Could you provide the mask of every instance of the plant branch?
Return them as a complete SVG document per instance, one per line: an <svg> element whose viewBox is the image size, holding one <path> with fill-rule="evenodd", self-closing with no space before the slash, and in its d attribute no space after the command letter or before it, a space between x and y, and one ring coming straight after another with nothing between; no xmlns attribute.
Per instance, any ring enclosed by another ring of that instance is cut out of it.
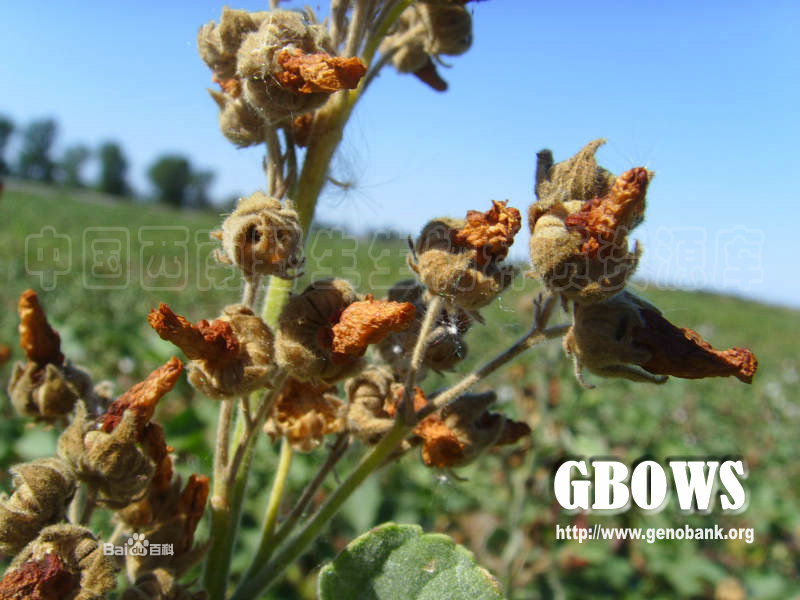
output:
<svg viewBox="0 0 800 600"><path fill-rule="evenodd" d="M423 361L425 353L430 342L429 335L441 310L442 300L440 296L434 296L427 307L413 351L405 384L404 393L403 410L397 412L406 424L413 426L415 422L414 407L414 389L418 372Z"/></svg>
<svg viewBox="0 0 800 600"><path fill-rule="evenodd" d="M320 508L293 538L287 542L269 562L261 565L257 572L250 578L244 579L231 596L231 600L249 600L257 597L282 574L285 569L297 559L338 511L342 505L371 473L381 466L384 461L394 450L410 430L398 420L382 439L362 460L354 470L337 488Z"/></svg>
<svg viewBox="0 0 800 600"><path fill-rule="evenodd" d="M345 453L349 445L349 437L348 433L342 433L337 439L330 451L327 458L313 479L309 482L288 516L278 529L275 534L267 538L262 535L258 550L245 575L245 580L252 576L259 566L268 560L277 546L284 541L302 516L325 479Z"/></svg>
<svg viewBox="0 0 800 600"><path fill-rule="evenodd" d="M556 303L556 299L552 296L540 296L535 303L534 322L530 330L509 348L443 392L433 397L427 406L417 413L417 419L421 419L443 407L466 392L477 383L525 351L543 341L564 335L570 327L566 324L545 329Z"/></svg>

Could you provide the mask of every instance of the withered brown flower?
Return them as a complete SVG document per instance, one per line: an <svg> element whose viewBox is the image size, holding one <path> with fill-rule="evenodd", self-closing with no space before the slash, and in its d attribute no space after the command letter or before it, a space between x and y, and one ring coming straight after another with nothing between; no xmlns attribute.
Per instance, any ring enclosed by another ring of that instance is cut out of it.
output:
<svg viewBox="0 0 800 600"><path fill-rule="evenodd" d="M507 201L493 202L492 208L485 213L469 211L467 221L445 218L435 219L424 227L415 244L415 258L409 257L409 264L432 294L441 296L454 305L469 311L474 311L487 305L511 283L517 272L513 266L502 264L519 226L520 218L518 209L507 206Z"/></svg>
<svg viewBox="0 0 800 600"><path fill-rule="evenodd" d="M14 366L8 388L9 395L16 410L21 414L40 421L51 422L63 421L72 410L78 398L82 398L93 411L103 405L103 399L93 392L91 378L87 372L66 360L60 349L60 336L50 325L34 291L29 289L22 293L18 303L20 344L28 360L26 364L18 363Z"/></svg>
<svg viewBox="0 0 800 600"><path fill-rule="evenodd" d="M637 266L639 255L638 245L628 250L628 234L643 218L646 190L652 174L640 166L625 172L617 178L597 165L593 155L604 140L594 140L570 160L554 165L541 165L537 172L537 194L540 199L529 207L529 224L531 229L530 252L533 275L541 279L550 291L580 302L592 302L604 299L621 291ZM551 159L549 152L539 153L540 162Z"/></svg>
<svg viewBox="0 0 800 600"><path fill-rule="evenodd" d="M233 397L264 387L268 383L273 367L273 335L268 326L245 305L232 305L225 308L219 318L211 322L201 320L193 324L183 317L174 313L168 305L162 303L157 310L152 310L147 319L158 335L180 347L191 361L189 368L189 382L210 398L222 399Z"/></svg>
<svg viewBox="0 0 800 600"><path fill-rule="evenodd" d="M441 410L426 417L415 426L414 432L423 442L421 454L424 463L428 466L440 468L449 468L467 465L488 449L495 446L513 444L523 437L530 434L530 428L524 423L511 420L501 414L488 412L488 407L497 399L493 391L480 394L464 394ZM428 401L420 388L415 388L414 404L415 412L427 406ZM394 407L398 406L398 400L394 400Z"/></svg>
<svg viewBox="0 0 800 600"><path fill-rule="evenodd" d="M669 322L656 307L629 292L625 291L601 302L575 305L574 322L564 339L565 350L574 357L578 378L583 367L598 375L609 377L622 377L636 381L665 382L668 375L690 379L733 376L746 383L751 383L758 366L755 356L745 348L733 348L723 351L715 350L694 331L686 328L679 328Z"/></svg>
<svg viewBox="0 0 800 600"><path fill-rule="evenodd" d="M301 381L333 383L350 375L360 367L360 360L358 356L335 353L333 349L333 328L346 308L360 299L350 283L342 279L327 279L313 282L301 293L292 295L284 307L279 318L275 341L275 357L277 364L288 371L292 377Z"/></svg>
<svg viewBox="0 0 800 600"><path fill-rule="evenodd" d="M322 383L301 382L293 378L289 378L276 401L271 415L264 427L264 431L274 440L280 437L285 437L296 451L309 452L321 445L324 436L342 431L345 424L343 404L335 395L335 387Z"/></svg>

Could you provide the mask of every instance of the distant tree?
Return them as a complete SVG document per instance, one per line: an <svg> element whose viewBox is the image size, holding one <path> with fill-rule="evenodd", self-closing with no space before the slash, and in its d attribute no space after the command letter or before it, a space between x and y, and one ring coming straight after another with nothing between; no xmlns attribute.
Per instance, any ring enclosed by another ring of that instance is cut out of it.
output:
<svg viewBox="0 0 800 600"><path fill-rule="evenodd" d="M14 130L14 122L8 117L0 115L0 175L4 174L9 172L8 166L4 159L4 155L7 144Z"/></svg>
<svg viewBox="0 0 800 600"><path fill-rule="evenodd" d="M77 144L66 149L59 164L60 169L64 184L71 187L84 187L85 184L82 178L82 171L87 161L91 155L89 148L81 144Z"/></svg>
<svg viewBox="0 0 800 600"><path fill-rule="evenodd" d="M213 181L215 174L211 170L192 171L189 184L186 192L185 205L195 208L204 208L210 206L210 199L208 189Z"/></svg>
<svg viewBox="0 0 800 600"><path fill-rule="evenodd" d="M51 149L57 132L57 123L52 119L41 119L30 123L24 130L22 134L22 145L18 160L18 172L21 177L47 182L51 182L53 178L54 164L50 156Z"/></svg>
<svg viewBox="0 0 800 600"><path fill-rule="evenodd" d="M115 142L105 142L99 149L98 155L100 160L100 172L98 184L98 189L104 193L121 196L125 194L129 191L129 187L126 181L126 175L128 164L119 144Z"/></svg>
<svg viewBox="0 0 800 600"><path fill-rule="evenodd" d="M163 155L152 164L148 171L149 177L156 189L159 202L176 207L184 206L186 202L188 189L192 182L192 168L188 159L179 155Z"/></svg>

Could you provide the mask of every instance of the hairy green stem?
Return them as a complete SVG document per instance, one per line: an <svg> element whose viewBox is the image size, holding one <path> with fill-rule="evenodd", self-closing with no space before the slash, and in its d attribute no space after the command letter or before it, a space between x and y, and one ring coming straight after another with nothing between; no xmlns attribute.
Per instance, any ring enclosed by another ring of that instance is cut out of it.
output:
<svg viewBox="0 0 800 600"><path fill-rule="evenodd" d="M283 573L285 569L297 559L339 510L344 502L353 494L370 474L382 465L384 461L411 430L398 420L384 437L359 464L355 469L341 484L313 516L287 544L281 548L272 560L260 567L253 577L242 581L230 600L251 600L257 597Z"/></svg>
<svg viewBox="0 0 800 600"><path fill-rule="evenodd" d="M265 514L261 537L263 543L268 543L274 533L280 507L284 494L286 482L289 474L293 453L292 446L285 436L282 440L278 466L274 476L269 500Z"/></svg>
<svg viewBox="0 0 800 600"><path fill-rule="evenodd" d="M308 505L327 476L345 453L349 445L349 436L346 432L338 437L327 458L313 479L309 483L285 520L274 534L267 537L262 535L257 552L246 572L243 580L247 580L254 575L258 568L268 560L277 546L282 543L291 532L305 511Z"/></svg>

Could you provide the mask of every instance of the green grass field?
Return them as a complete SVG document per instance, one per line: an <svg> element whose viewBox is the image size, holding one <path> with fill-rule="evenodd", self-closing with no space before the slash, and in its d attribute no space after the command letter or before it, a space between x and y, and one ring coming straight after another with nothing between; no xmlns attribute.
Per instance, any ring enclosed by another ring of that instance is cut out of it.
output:
<svg viewBox="0 0 800 600"><path fill-rule="evenodd" d="M580 390L558 342L535 349L485 383L499 392L503 410L527 421L533 429L532 439L521 447L491 453L458 473L466 482L423 468L416 454L377 475L354 496L309 556L290 570L287 580L270 598L314 598L313 575L318 567L357 534L382 521L417 522L428 530L446 531L475 552L477 559L507 584L509 598L734 598L737 585L753 598L800 598L800 469L797 436L800 426L800 359L797 342L800 312L717 295L641 287L640 293L661 308L674 323L697 330L716 347L745 346L752 349L761 363L752 387L732 380L671 381L661 386L591 378L597 389ZM0 196L0 344L8 344L18 360L16 303L20 293L30 286L37 291L70 359L88 367L96 381L107 379L121 392L177 351L151 331L145 318L149 310L164 301L192 320L216 317L221 306L239 301L240 283L233 271L215 263L208 235L221 221L216 214L174 211L151 205L110 203L96 196L79 198L58 189L12 188ZM645 455L662 462L669 456L742 456L749 466L747 510L737 515L680 515L674 496L665 510L652 516L633 509L612 517L589 516L589 524L653 527L710 526L755 527L755 542L595 542L580 544L555 540L555 525L569 525L577 519L552 507L552 466L568 455L618 457L629 464ZM381 296L392 282L408 277L405 242L397 239L361 239L328 229L316 231L308 243L306 273L300 287L313 278L337 275L352 280L361 291ZM216 403L198 396L184 382L161 403L158 419L166 425L168 442L176 449L182 472L210 472ZM481 364L526 330L536 285L523 277L484 314L487 325L473 327L467 340L472 350L462 370ZM5 395L0 423L0 459L5 489L9 464L53 453L57 431L31 427L14 415ZM261 442L253 489L262 490L248 500L239 566L254 544L275 457L266 437ZM312 453L296 461L290 483L297 492L322 458ZM11 368L9 363L0 369L4 388ZM425 386L431 390L445 382L429 378Z"/></svg>

